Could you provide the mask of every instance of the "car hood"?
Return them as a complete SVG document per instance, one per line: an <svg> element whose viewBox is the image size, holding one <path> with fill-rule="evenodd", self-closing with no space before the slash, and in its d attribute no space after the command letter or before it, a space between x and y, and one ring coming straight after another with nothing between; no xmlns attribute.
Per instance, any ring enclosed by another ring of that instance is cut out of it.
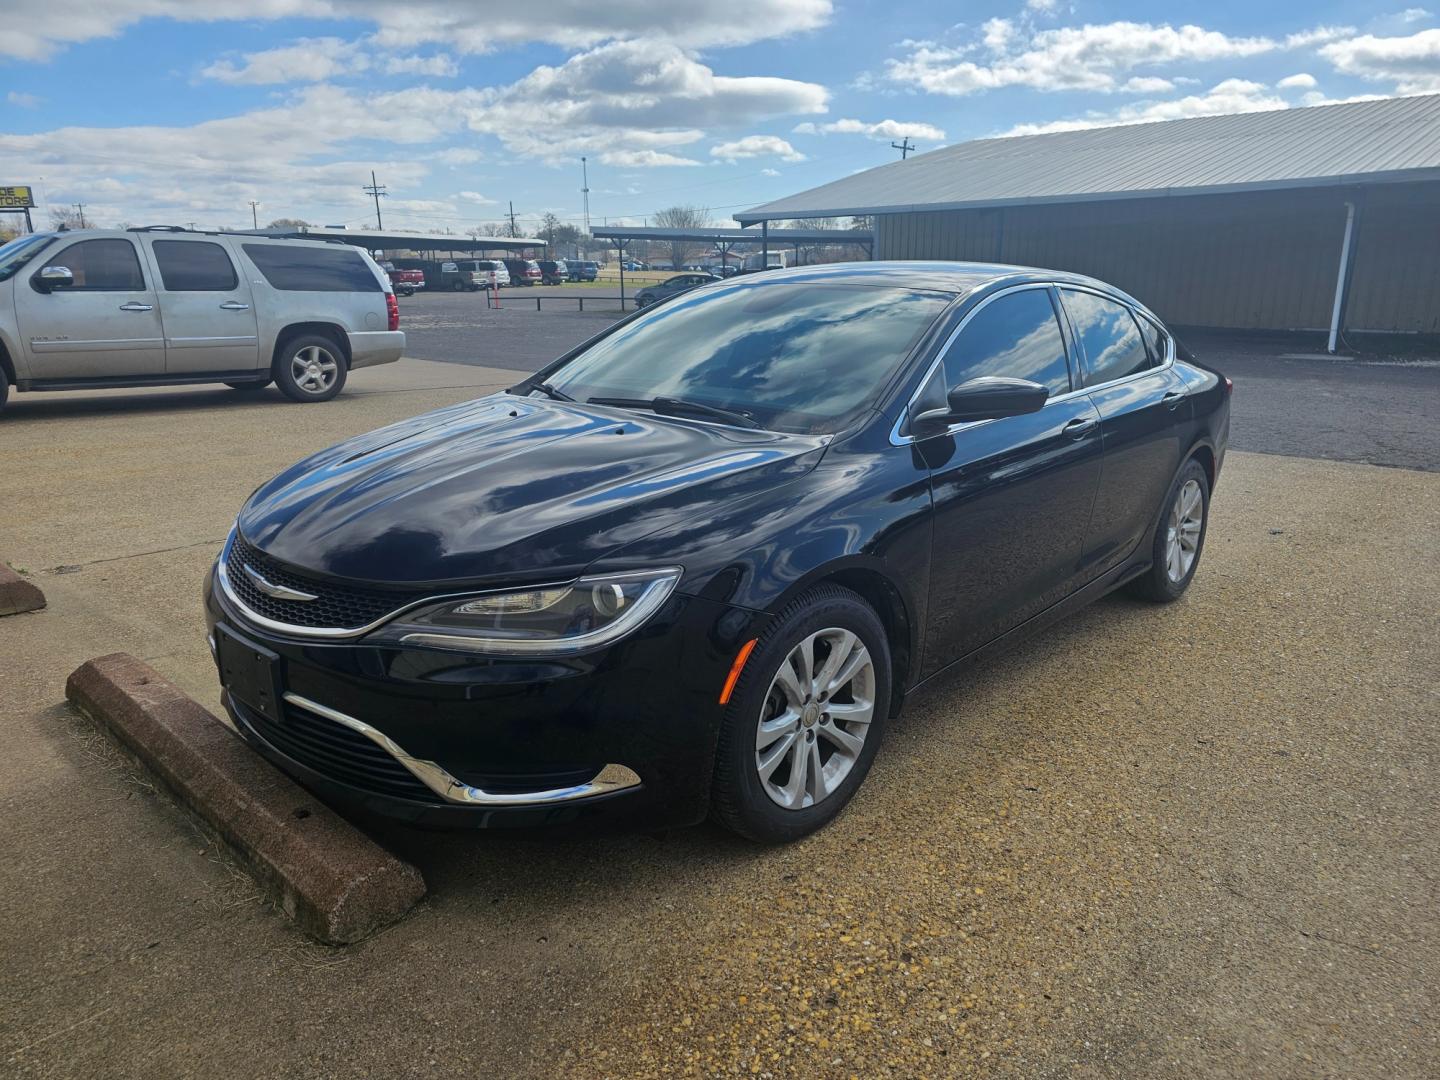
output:
<svg viewBox="0 0 1440 1080"><path fill-rule="evenodd" d="M560 579L577 574L596 559L676 521L707 514L715 505L782 483L817 465L829 438L756 431L612 408L499 394L425 415L348 440L298 463L255 491L236 522L245 539L277 560L315 573L367 581L424 586Z"/></svg>

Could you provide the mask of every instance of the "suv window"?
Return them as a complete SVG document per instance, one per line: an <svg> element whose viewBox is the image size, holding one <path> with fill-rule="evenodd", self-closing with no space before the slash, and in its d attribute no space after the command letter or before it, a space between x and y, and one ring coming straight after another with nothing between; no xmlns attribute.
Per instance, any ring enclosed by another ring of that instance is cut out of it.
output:
<svg viewBox="0 0 1440 1080"><path fill-rule="evenodd" d="M1071 385L1065 346L1048 289L1033 288L1001 296L987 304L974 315L946 354L945 365L947 389L976 377L993 376L1027 379L1047 386L1052 397L1069 392Z"/></svg>
<svg viewBox="0 0 1440 1080"><path fill-rule="evenodd" d="M1127 306L1092 293L1062 288L1063 301L1084 354L1086 367L1085 384L1093 386L1137 373L1155 365L1147 351L1135 319Z"/></svg>
<svg viewBox="0 0 1440 1080"><path fill-rule="evenodd" d="M145 281L133 243L125 238L87 240L72 245L46 261L48 265L67 266L73 273L75 290L136 292L146 290Z"/></svg>
<svg viewBox="0 0 1440 1080"><path fill-rule="evenodd" d="M273 287L286 291L384 292L384 288L362 256L355 250L341 248L325 249L275 244L242 244L243 250Z"/></svg>
<svg viewBox="0 0 1440 1080"><path fill-rule="evenodd" d="M232 291L239 282L229 255L221 245L213 242L191 241L155 240L152 246L163 287L169 291Z"/></svg>

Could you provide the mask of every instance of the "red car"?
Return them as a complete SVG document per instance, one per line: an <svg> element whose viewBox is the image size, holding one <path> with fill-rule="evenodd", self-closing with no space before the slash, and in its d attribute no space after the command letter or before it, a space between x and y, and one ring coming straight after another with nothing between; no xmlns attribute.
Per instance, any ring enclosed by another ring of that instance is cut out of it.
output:
<svg viewBox="0 0 1440 1080"><path fill-rule="evenodd" d="M425 288L425 280L423 271L416 269L397 269L390 261L384 261L379 264L388 276L397 295L406 296L413 295L417 290Z"/></svg>
<svg viewBox="0 0 1440 1080"><path fill-rule="evenodd" d="M531 286L541 284L543 277L542 270L535 260L509 259L504 261L510 275L510 285L515 286Z"/></svg>

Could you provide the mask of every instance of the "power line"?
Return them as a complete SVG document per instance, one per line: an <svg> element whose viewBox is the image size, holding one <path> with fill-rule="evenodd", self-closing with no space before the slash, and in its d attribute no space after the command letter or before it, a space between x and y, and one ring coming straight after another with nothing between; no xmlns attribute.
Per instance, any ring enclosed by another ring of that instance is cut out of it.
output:
<svg viewBox="0 0 1440 1080"><path fill-rule="evenodd" d="M899 145L891 141L892 148L902 151L902 160L906 160L908 153L917 148L911 144L908 136L906 136Z"/></svg>
<svg viewBox="0 0 1440 1080"><path fill-rule="evenodd" d="M380 203L380 197L389 197L384 185L378 185L374 169L372 171L372 184L361 189L374 197L377 229L383 229L383 221L381 216Z"/></svg>

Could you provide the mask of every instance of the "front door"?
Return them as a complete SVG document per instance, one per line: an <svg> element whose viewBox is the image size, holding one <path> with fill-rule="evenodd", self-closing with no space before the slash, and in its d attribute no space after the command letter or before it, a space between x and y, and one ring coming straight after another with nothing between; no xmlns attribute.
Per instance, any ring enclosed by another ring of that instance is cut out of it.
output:
<svg viewBox="0 0 1440 1080"><path fill-rule="evenodd" d="M924 671L928 675L989 642L1065 596L1077 586L1077 567L1100 475L1101 443L1098 412L1085 394L1072 394L1071 369L1049 288L1041 285L1003 293L984 303L968 320L945 355L943 383L937 393L979 376L1008 376L1029 379L1049 386L1053 400L1037 413L962 425L917 444L930 469L934 509L932 581Z"/></svg>
<svg viewBox="0 0 1440 1080"><path fill-rule="evenodd" d="M150 254L162 304L166 343L166 373L177 376L230 373L252 375L263 365L260 357L256 315L250 285L237 271L234 259L224 243L218 240L148 234L143 241Z"/></svg>
<svg viewBox="0 0 1440 1080"><path fill-rule="evenodd" d="M46 254L41 266L30 270L15 281L14 295L21 342L28 355L31 381L41 388L47 383L162 376L165 364L164 334L156 290L145 274L134 239L128 236L82 239ZM44 288L38 284L43 267L66 267L71 273L74 284Z"/></svg>

